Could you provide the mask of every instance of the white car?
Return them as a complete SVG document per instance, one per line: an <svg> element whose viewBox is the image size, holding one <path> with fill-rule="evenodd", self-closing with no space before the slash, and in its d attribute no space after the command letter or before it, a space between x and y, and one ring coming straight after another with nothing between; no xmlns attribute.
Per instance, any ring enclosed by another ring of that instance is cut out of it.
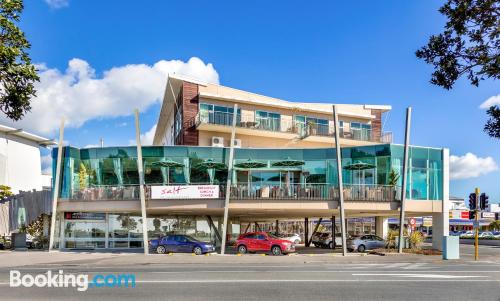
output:
<svg viewBox="0 0 500 301"><path fill-rule="evenodd" d="M490 238L494 237L493 233L488 231L483 232L479 233L478 238Z"/></svg>
<svg viewBox="0 0 500 301"><path fill-rule="evenodd" d="M300 235L296 233L292 234L284 234L280 235L280 238L287 240L295 244L297 244L301 243L302 240Z"/></svg>
<svg viewBox="0 0 500 301"><path fill-rule="evenodd" d="M470 238L474 237L475 232L473 231L468 231L460 235L460 238Z"/></svg>
<svg viewBox="0 0 500 301"><path fill-rule="evenodd" d="M334 245L333 244L332 237L330 236L325 240L324 241L324 246L330 248L332 250ZM335 240L335 245L338 246L342 246L342 237L341 233L336 233Z"/></svg>

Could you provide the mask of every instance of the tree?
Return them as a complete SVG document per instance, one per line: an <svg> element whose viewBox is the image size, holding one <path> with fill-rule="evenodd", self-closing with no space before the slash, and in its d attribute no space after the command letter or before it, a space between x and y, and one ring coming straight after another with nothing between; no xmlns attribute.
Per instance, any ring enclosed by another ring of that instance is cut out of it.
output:
<svg viewBox="0 0 500 301"><path fill-rule="evenodd" d="M4 185L0 185L0 200L2 200L8 197L13 195L13 193L11 191L11 187Z"/></svg>
<svg viewBox="0 0 500 301"><path fill-rule="evenodd" d="M432 75L431 83L441 86L446 89L451 89L458 78L464 75L468 78L472 85L478 86L480 80L487 78L500 79L500 3L496 0L449 0L438 11L448 18L444 32L438 35L432 35L427 45L415 52L417 57L434 66L435 71Z"/></svg>
<svg viewBox="0 0 500 301"><path fill-rule="evenodd" d="M495 80L500 79L500 2L496 0L448 0L438 11L448 19L443 33L431 36L427 45L416 51L416 56L434 67L430 82L449 90L461 76L466 76L472 85L478 86L480 81L488 78ZM496 105L488 110L490 118L484 130L492 137L499 138L500 128L500 108Z"/></svg>
<svg viewBox="0 0 500 301"><path fill-rule="evenodd" d="M24 8L23 0L2 0L0 3L0 100L0 110L9 118L16 121L21 119L27 111L31 110L30 99L36 95L33 83L40 80L28 54L27 51L31 46L24 34L16 25L20 20L20 15Z"/></svg>
<svg viewBox="0 0 500 301"><path fill-rule="evenodd" d="M492 106L488 109L487 113L490 117L485 126L484 127L484 131L491 137L495 138L500 139L500 106Z"/></svg>
<svg viewBox="0 0 500 301"><path fill-rule="evenodd" d="M492 221L489 225L489 229L492 230L500 230L500 220L495 220L497 221Z"/></svg>

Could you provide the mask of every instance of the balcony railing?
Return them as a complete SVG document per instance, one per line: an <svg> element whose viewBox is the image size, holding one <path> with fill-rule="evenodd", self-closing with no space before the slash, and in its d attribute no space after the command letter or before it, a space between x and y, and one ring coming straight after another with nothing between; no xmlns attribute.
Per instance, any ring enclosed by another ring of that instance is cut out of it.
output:
<svg viewBox="0 0 500 301"><path fill-rule="evenodd" d="M301 138L306 138L309 136L314 136L333 137L335 132L333 126L325 124L317 124L313 123L305 124L300 122L296 122L292 120L287 120L272 118L254 119L253 116L243 116L238 113L237 118L236 126L240 128L245 128L252 129L295 134ZM368 141L390 143L392 142L392 133L384 133L379 137L373 137L371 129L361 129L351 128L347 130L340 128L339 138L363 141ZM210 124L228 126L232 126L233 113L200 111L196 118L196 126L203 124Z"/></svg>
<svg viewBox="0 0 500 301"><path fill-rule="evenodd" d="M339 200L338 188L328 184L293 184L287 185L265 184L254 185L244 184L238 184L231 187L230 191L232 200ZM139 193L139 185L128 185L124 186L101 186L89 187L79 191L75 191L68 197L62 197L63 199L89 201L110 200L138 200L140 196ZM399 201L400 191L399 187L395 188L391 186L381 185L350 185L344 185L344 201L376 201L380 202L393 201ZM145 186L145 197L151 200L151 186L163 185L161 184ZM219 199L224 199L226 191L225 185L219 185ZM198 185L208 185L206 183Z"/></svg>

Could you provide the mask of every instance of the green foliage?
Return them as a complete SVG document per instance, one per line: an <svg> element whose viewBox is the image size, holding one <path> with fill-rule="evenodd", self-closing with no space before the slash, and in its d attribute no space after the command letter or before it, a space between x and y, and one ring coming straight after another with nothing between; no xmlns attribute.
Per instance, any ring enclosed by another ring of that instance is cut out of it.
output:
<svg viewBox="0 0 500 301"><path fill-rule="evenodd" d="M424 242L424 236L422 232L418 231L412 231L409 237L410 247L413 249L420 249L421 244Z"/></svg>
<svg viewBox="0 0 500 301"><path fill-rule="evenodd" d="M20 20L20 15L24 8L23 0L2 0L0 3L0 74L0 110L9 118L16 121L21 119L27 111L31 110L30 99L36 95L33 83L39 80L35 67L32 63L27 51L31 46L24 34L17 26Z"/></svg>
<svg viewBox="0 0 500 301"><path fill-rule="evenodd" d="M438 11L448 19L443 33L431 36L427 45L415 52L417 57L434 66L434 71L431 78L431 83L450 90L458 78L466 75L472 85L478 86L480 81L486 78L500 79L500 3L496 0L448 0Z"/></svg>
<svg viewBox="0 0 500 301"><path fill-rule="evenodd" d="M0 185L0 200L2 200L8 197L13 195L13 193L11 191L11 187L4 185Z"/></svg>
<svg viewBox="0 0 500 301"><path fill-rule="evenodd" d="M386 238L387 244L387 248L396 248L396 238L399 237L399 230L389 230ZM403 236L408 236L408 233L406 227L403 232Z"/></svg>
<svg viewBox="0 0 500 301"><path fill-rule="evenodd" d="M492 106L488 109L487 113L490 117L485 126L484 127L484 131L491 137L495 138L500 139L500 106L494 105L496 106Z"/></svg>
<svg viewBox="0 0 500 301"><path fill-rule="evenodd" d="M492 221L489 225L489 229L492 230L500 230L500 220L495 220L497 221Z"/></svg>
<svg viewBox="0 0 500 301"><path fill-rule="evenodd" d="M395 187L397 184L400 177L399 173L393 169L392 168L389 174L389 177L388 184L391 186Z"/></svg>
<svg viewBox="0 0 500 301"><path fill-rule="evenodd" d="M83 190L88 187L88 183L89 179L88 178L89 176L85 164L81 163L80 162L79 175L79 186L80 190Z"/></svg>

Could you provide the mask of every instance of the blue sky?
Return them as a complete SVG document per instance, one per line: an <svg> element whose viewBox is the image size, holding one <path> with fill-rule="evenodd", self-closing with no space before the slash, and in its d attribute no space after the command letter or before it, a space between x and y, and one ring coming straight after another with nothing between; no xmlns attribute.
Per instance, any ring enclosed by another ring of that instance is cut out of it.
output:
<svg viewBox="0 0 500 301"><path fill-rule="evenodd" d="M490 97L500 94L499 82L483 81L477 89L461 79L451 92L429 84L431 67L416 59L414 52L427 41L429 35L442 31L444 20L437 10L443 1L320 1L313 3L298 1L116 1L28 0L21 25L32 44L31 56L35 63L44 64L41 68L57 78L69 72L77 75L66 84L89 77L99 82L111 68L121 68L122 74L128 71L127 66L142 64L151 66L160 61L179 60L186 63L193 56L202 60L202 70L210 69L212 63L221 84L292 101L375 104L387 104L393 106L384 128L394 132L396 143L402 143L405 107L413 106L412 144L437 147L449 147L452 155L456 156L454 169L459 178L484 170L487 174L451 181L451 194L464 197L477 186L491 195L490 199L500 200L499 170L494 167L500 163L500 141L489 138L481 131L487 115L479 105ZM98 144L101 136L107 145L127 145L134 135L131 103L141 107L141 126L144 133L156 124L160 103L148 94L108 91L118 99L127 98L123 105L118 102L110 106L112 113L92 115L92 109L107 101L107 97L77 100L84 110L80 115L77 106L67 109L64 101L44 102L44 109L54 111L53 115L38 118L36 110L19 125L46 136L57 137L53 126L44 126L59 118L58 111L79 120L66 129L66 139L71 145L82 146ZM124 87L142 83L122 76ZM59 92L47 81L42 89ZM69 61L75 58L71 71L67 71ZM110 87L123 90L119 84ZM213 79L213 72L207 72Z"/></svg>

